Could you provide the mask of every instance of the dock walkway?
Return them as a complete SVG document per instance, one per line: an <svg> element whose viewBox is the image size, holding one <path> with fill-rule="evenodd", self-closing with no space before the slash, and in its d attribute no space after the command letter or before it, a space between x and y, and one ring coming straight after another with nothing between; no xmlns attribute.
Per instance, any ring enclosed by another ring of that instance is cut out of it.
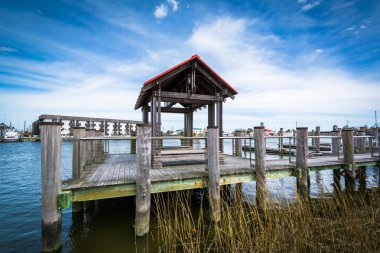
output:
<svg viewBox="0 0 380 253"><path fill-rule="evenodd" d="M136 183L136 170L137 166L136 155L130 154L119 154L117 155L107 155L102 163L97 163L86 168L82 176L76 180L70 180L63 182L63 191L71 191L72 197L72 201L83 201L135 195ZM152 185L152 193L200 188L207 187L208 174L205 164L196 164L192 165L180 165L163 167L162 169L151 169L150 173ZM250 159L228 155L224 155L224 164L220 164L220 184L223 185L251 181L255 180L255 170L254 165L250 166ZM267 178L275 178L294 175L295 163L295 158L290 164L288 157L280 159L266 161L267 171ZM308 167L310 171L339 168L344 165L343 159L339 159L335 156L308 157ZM378 162L378 157L373 157L369 154L357 154L355 157L357 166L376 166ZM116 188L114 192L110 187Z"/></svg>

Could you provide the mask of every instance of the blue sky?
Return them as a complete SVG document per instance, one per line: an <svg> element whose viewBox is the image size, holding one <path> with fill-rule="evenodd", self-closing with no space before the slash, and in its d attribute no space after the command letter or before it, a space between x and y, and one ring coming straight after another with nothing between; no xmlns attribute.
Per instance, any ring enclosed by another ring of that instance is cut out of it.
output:
<svg viewBox="0 0 380 253"><path fill-rule="evenodd" d="M41 114L59 114L130 119L141 119L141 111L134 111L133 107L143 82L148 79L197 53L239 92L235 100L226 102L224 122L226 130L251 127L262 122L278 131L278 127L294 128L295 124L312 127L319 125L327 131L335 124L342 126L348 119L350 125L374 125L374 111L380 109L380 1L326 1L303 0L281 1L173 1L10 1L2 0L0 6L0 121L11 122L21 127L24 119L30 124ZM164 129L181 127L183 120L177 115L164 115ZM206 127L206 115L204 111L195 114L195 127Z"/></svg>

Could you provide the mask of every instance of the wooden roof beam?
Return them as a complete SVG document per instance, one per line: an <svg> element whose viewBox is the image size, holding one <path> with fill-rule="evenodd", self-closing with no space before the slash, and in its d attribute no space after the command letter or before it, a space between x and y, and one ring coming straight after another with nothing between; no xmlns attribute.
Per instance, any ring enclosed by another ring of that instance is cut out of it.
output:
<svg viewBox="0 0 380 253"><path fill-rule="evenodd" d="M187 113L192 111L192 109L188 108L178 108L170 107L172 108L165 107L161 107L161 112L164 113ZM147 109L150 113L151 110L151 107L149 106L148 105Z"/></svg>
<svg viewBox="0 0 380 253"><path fill-rule="evenodd" d="M223 98L219 96L208 95L198 94L192 94L175 92L171 92L161 91L159 95L161 96L161 98L168 102L174 102L174 100L169 100L172 99L183 99L195 101L202 101L215 102L222 101Z"/></svg>

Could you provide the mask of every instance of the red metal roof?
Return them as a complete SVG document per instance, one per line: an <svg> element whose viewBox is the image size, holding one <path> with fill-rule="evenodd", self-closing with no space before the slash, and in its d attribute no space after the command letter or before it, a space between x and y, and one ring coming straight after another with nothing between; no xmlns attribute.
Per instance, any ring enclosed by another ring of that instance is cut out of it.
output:
<svg viewBox="0 0 380 253"><path fill-rule="evenodd" d="M154 81L176 69L195 59L196 59L199 61L208 69L218 78L227 86L237 94L239 93L230 85L218 74L208 65L196 54L190 58L169 69L154 77L144 82L144 86L145 85Z"/></svg>

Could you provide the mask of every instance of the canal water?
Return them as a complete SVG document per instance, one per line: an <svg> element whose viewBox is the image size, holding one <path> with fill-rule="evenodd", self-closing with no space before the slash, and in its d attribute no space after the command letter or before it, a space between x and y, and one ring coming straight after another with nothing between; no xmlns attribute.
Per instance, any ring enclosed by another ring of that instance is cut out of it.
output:
<svg viewBox="0 0 380 253"><path fill-rule="evenodd" d="M41 252L41 213L40 200L41 196L40 153L40 143L36 142L0 143L0 252ZM142 241L134 236L134 198L120 198L116 199L88 203L83 220L71 215L71 209L64 209L62 215L62 252L134 252L138 249L144 248L151 252L157 252L159 248L155 234L155 216L152 217L152 233L149 237L149 242ZM311 186L310 191L311 197L316 198L333 191L333 171L322 171L310 175ZM293 177L268 180L268 189L273 196L290 199L294 199L296 195L296 183ZM62 146L62 178L67 179L71 177L72 143L64 142ZM379 187L379 169L370 167L366 169L365 188ZM110 153L116 153L129 152L129 143L113 142L110 146ZM243 190L250 198L255 196L255 183L243 183ZM344 180L342 176L341 181L344 188Z"/></svg>

